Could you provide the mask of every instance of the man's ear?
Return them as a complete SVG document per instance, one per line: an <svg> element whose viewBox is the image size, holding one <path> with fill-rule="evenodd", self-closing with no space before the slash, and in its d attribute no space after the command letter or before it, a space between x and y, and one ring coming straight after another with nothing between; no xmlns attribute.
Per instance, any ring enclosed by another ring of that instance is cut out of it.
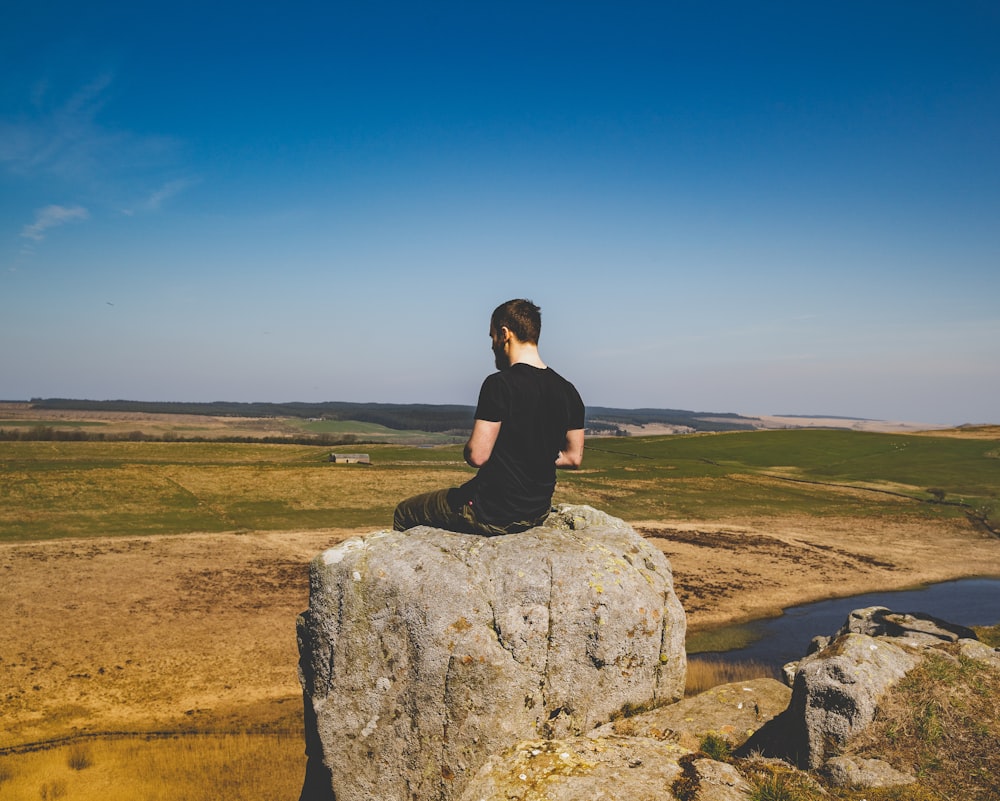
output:
<svg viewBox="0 0 1000 801"><path fill-rule="evenodd" d="M512 338L516 338L507 326L501 326L500 333L500 341L505 344Z"/></svg>

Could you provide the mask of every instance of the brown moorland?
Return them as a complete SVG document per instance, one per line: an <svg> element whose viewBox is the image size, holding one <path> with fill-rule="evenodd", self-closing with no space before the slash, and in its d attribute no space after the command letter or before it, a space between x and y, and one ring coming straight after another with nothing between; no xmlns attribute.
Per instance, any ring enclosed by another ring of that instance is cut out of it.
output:
<svg viewBox="0 0 1000 801"><path fill-rule="evenodd" d="M4 723L2 748L88 732L189 730L210 731L279 730L298 726L301 709L296 670L295 617L308 604L307 564L314 555L345 538L372 530L324 530L73 539L0 545L0 606L7 611L7 622L0 630L0 672L4 677L0 713ZM896 589L983 573L985 565L1000 566L1000 540L959 525L878 522L859 529L856 520L813 520L804 518L715 525L636 520L635 527L662 549L673 565L676 586L692 631L779 613L781 608L812 600L883 589Z"/></svg>

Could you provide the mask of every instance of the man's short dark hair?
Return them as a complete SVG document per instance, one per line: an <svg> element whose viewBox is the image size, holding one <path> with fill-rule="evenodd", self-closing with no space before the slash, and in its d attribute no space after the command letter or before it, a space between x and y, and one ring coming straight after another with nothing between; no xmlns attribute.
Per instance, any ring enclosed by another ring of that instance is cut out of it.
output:
<svg viewBox="0 0 1000 801"><path fill-rule="evenodd" d="M528 299L512 299L502 304L495 309L491 318L491 329L497 333L504 326L519 340L523 342L538 345L541 327L541 309Z"/></svg>

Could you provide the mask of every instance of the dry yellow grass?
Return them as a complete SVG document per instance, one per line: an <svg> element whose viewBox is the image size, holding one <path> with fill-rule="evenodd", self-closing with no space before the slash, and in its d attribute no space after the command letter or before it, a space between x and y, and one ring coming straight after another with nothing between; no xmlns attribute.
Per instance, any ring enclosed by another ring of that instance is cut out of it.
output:
<svg viewBox="0 0 1000 801"><path fill-rule="evenodd" d="M981 425L931 431L919 431L914 433L930 436L946 436L965 439L973 439L994 440L1000 438L1000 425L986 424L988 425Z"/></svg>
<svg viewBox="0 0 1000 801"><path fill-rule="evenodd" d="M764 664L752 661L736 663L725 663L705 657L692 657L688 659L685 692L687 696L696 695L719 685L765 677L771 677L772 673L770 667Z"/></svg>
<svg viewBox="0 0 1000 801"><path fill-rule="evenodd" d="M296 798L302 782L302 739L291 735L240 735L178 736L154 739L132 738L88 740L40 751L4 756L0 762L0 796L6 801L48 801L65 797L69 801L177 801L219 801L258 801Z"/></svg>
<svg viewBox="0 0 1000 801"><path fill-rule="evenodd" d="M933 790L936 797L966 801L996 801L1000 796L1000 712L995 702L1000 686L1000 671L983 663L962 658L958 647L951 647L925 660L898 683L880 701L876 719L868 730L850 743L849 753L863 758L872 757L882 759L896 767L919 777L921 786Z"/></svg>

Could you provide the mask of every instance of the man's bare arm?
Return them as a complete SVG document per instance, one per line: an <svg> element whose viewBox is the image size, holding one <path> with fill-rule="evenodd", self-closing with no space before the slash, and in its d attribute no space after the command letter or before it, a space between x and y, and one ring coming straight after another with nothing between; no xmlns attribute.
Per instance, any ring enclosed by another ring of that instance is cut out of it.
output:
<svg viewBox="0 0 1000 801"><path fill-rule="evenodd" d="M501 424L498 420L497 422L475 419L472 433L464 448L464 459L472 467L479 468L486 464L490 458L500 430Z"/></svg>
<svg viewBox="0 0 1000 801"><path fill-rule="evenodd" d="M556 468L575 469L581 467L584 448L584 429L574 429L566 432L566 436L565 443L556 460Z"/></svg>

